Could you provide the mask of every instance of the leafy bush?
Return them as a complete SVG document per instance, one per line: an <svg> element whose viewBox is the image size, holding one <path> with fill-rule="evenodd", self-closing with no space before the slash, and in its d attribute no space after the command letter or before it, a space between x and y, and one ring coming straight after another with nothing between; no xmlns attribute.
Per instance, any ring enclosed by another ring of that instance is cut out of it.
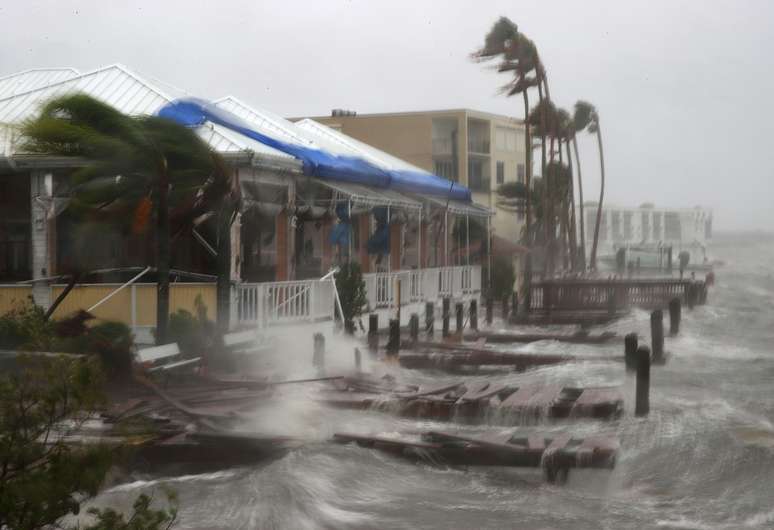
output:
<svg viewBox="0 0 774 530"><path fill-rule="evenodd" d="M40 307L35 305L30 299L26 304L16 308L0 317L0 348L14 350L18 349L46 351L51 351L52 342L55 342L54 324L46 320L44 310Z"/></svg>
<svg viewBox="0 0 774 530"><path fill-rule="evenodd" d="M104 372L109 378L122 377L130 374L133 355L133 336L129 327L120 322L104 321L92 326L85 324L94 317L83 310L58 321L47 320L43 309L32 303L28 303L0 317L0 349L65 353L90 354L99 355Z"/></svg>
<svg viewBox="0 0 774 530"><path fill-rule="evenodd" d="M362 314L362 308L367 304L365 285L359 263L351 263L340 265L339 271L335 275L336 286L340 300L343 320L346 332L350 334L354 333L354 319L358 317Z"/></svg>
<svg viewBox="0 0 774 530"><path fill-rule="evenodd" d="M208 318L206 306L203 302L201 296L197 295L195 300L196 316L184 309L180 309L170 316L167 334L169 342L177 342L183 354L190 357L205 356L217 346L217 335L215 323Z"/></svg>

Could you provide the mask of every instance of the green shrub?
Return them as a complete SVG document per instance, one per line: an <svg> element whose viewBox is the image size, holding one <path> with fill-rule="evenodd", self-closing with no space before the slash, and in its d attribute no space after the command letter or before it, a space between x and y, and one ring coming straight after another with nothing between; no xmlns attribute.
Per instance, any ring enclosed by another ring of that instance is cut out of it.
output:
<svg viewBox="0 0 774 530"><path fill-rule="evenodd" d="M217 346L217 335L215 323L208 318L206 305L202 301L201 296L197 296L195 300L196 316L186 310L181 309L170 315L167 334L169 342L177 342L183 354L190 357L205 356Z"/></svg>
<svg viewBox="0 0 774 530"><path fill-rule="evenodd" d="M27 303L0 317L0 349L9 349L13 350L24 349L30 351L50 351L55 341L54 324L44 319L45 311L40 307L35 305L30 298Z"/></svg>

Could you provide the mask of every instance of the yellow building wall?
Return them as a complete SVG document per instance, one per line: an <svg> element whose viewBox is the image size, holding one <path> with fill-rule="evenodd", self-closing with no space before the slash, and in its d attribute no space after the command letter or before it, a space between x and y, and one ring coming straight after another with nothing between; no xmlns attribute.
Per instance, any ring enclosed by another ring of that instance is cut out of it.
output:
<svg viewBox="0 0 774 530"><path fill-rule="evenodd" d="M124 288L91 312L97 319L118 321L129 325L133 325L132 304L132 292L134 291L135 306L134 325L141 326L156 326L156 284L139 284ZM217 317L216 298L216 284L187 283L185 284L171 284L170 289L170 314L182 308L196 315L195 300L200 295L207 310L208 318L214 321ZM95 284L78 286L72 290L54 313L54 318L61 318L81 309L86 310L118 288L121 284ZM52 289L52 301L56 298L66 286L56 284ZM5 296L5 288L0 288L0 313L2 313Z"/></svg>
<svg viewBox="0 0 774 530"><path fill-rule="evenodd" d="M31 295L32 291L32 287L26 285L22 286L10 285L0 286L0 316L1 316L26 303Z"/></svg>

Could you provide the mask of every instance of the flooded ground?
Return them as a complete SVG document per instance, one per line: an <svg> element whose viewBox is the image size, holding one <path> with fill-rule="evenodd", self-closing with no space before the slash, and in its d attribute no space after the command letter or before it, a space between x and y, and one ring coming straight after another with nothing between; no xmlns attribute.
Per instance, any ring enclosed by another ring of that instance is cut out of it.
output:
<svg viewBox="0 0 774 530"><path fill-rule="evenodd" d="M474 433L484 428L401 419L384 414L327 409L314 403L315 388L283 387L283 406L259 409L244 430L295 435L310 442L279 459L255 466L199 475L163 478L139 474L105 492L98 501L126 507L137 494L167 485L178 491L181 507L178 528L379 528L433 529L460 528L592 529L661 528L704 529L774 528L771 484L774 476L774 237L737 234L717 236L712 256L725 261L707 305L684 313L680 337L667 339L666 350L673 354L667 366L652 368L651 414L639 420L632 416L634 383L620 363L595 361L560 365L518 374L498 375L497 380L555 382L576 386L624 385L627 411L621 420L609 423L579 420L527 428L553 432L566 430L579 435L603 432L618 434L622 445L615 471L571 471L566 486L546 485L539 471L489 468L445 469L403 461L369 449L325 443L335 431L393 436L418 430L460 428ZM513 347L512 351L542 351L582 355L623 354L623 345L617 341L605 346L563 345L549 342ZM307 348L282 352L290 376L310 376L311 339ZM649 314L640 312L602 329L649 336ZM390 369L401 380L422 384L456 378L446 374ZM352 363L351 345L328 346L340 352L338 362Z"/></svg>

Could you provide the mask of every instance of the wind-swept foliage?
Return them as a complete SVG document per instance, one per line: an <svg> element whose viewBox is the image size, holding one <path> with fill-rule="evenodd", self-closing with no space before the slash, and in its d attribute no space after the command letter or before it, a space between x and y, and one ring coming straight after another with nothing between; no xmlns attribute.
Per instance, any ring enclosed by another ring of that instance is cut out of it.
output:
<svg viewBox="0 0 774 530"><path fill-rule="evenodd" d="M170 238L191 229L196 219L206 212L215 212L218 217L219 233L223 236L219 242L219 278L228 267L220 263L230 249L228 230L238 205L239 196L233 185L230 171L222 159L215 153L191 130L167 119L154 116L129 116L89 96L76 94L57 98L45 104L38 118L27 123L23 129L27 151L82 158L84 164L72 173L72 211L92 220L114 223L127 232L146 233L151 221L155 217L156 263L158 278L158 293L157 340L165 342L169 304Z"/></svg>
<svg viewBox="0 0 774 530"><path fill-rule="evenodd" d="M597 212L594 230L594 235L590 257L589 261L589 265L592 270L596 268L596 258L604 195L605 179L604 156L599 116L596 109L592 104L585 101L579 101L575 104L574 121L574 126L576 131L581 131L585 130L592 134L596 135L599 153L601 174L599 203L597 206Z"/></svg>

